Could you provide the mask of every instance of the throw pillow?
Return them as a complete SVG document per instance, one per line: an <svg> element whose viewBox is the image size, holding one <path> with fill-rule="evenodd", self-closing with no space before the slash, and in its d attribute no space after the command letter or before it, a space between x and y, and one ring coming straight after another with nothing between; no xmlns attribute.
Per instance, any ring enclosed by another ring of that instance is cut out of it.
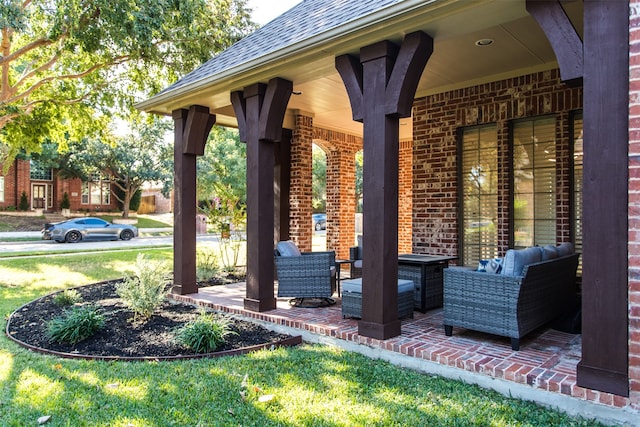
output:
<svg viewBox="0 0 640 427"><path fill-rule="evenodd" d="M292 240L287 241L281 241L277 244L276 248L280 256L288 257L291 256L301 256L301 253L299 249Z"/></svg>
<svg viewBox="0 0 640 427"><path fill-rule="evenodd" d="M493 273L497 274L501 272L502 268L503 258L495 258L491 259L480 260L477 271L482 272Z"/></svg>

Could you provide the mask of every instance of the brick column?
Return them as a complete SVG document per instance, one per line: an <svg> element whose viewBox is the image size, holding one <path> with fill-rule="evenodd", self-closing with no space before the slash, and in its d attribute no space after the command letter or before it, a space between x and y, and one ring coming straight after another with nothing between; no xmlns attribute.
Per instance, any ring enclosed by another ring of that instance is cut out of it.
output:
<svg viewBox="0 0 640 427"><path fill-rule="evenodd" d="M413 204L412 200L413 164L412 149L413 145L411 140L400 142L399 151L399 169L398 210L398 253L412 253L412 220Z"/></svg>
<svg viewBox="0 0 640 427"><path fill-rule="evenodd" d="M313 118L302 115L297 115L295 121L295 128L293 132L291 143L291 175L290 198L290 236L296 243L301 251L312 251L312 235L313 231L312 216L312 156Z"/></svg>
<svg viewBox="0 0 640 427"><path fill-rule="evenodd" d="M355 211L355 152L338 146L327 155L327 183L326 187L327 201L327 250L335 250L337 258L349 259L349 247L354 246L355 236L355 229L354 225Z"/></svg>

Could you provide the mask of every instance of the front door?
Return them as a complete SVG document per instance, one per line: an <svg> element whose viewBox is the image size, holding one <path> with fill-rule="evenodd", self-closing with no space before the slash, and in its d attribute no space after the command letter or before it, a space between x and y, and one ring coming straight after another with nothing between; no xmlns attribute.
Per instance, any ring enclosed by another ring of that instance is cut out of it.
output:
<svg viewBox="0 0 640 427"><path fill-rule="evenodd" d="M47 205L46 204L47 199L46 196L46 192L47 188L46 184L32 184L32 209L45 209Z"/></svg>

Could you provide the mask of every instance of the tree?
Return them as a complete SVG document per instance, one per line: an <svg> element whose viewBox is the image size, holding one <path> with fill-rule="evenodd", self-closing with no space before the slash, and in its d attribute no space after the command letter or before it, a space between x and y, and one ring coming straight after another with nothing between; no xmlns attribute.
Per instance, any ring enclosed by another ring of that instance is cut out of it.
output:
<svg viewBox="0 0 640 427"><path fill-rule="evenodd" d="M48 139L64 150L70 141L79 141L85 138L114 142L107 130L113 115L128 116L135 113L132 107L135 97L145 97L158 91L221 51L255 28L249 17L246 0L181 0L177 1L131 0L3 0L0 4L0 145L6 145L1 154L5 162L12 160L20 150L39 151L41 143Z"/></svg>
<svg viewBox="0 0 640 427"><path fill-rule="evenodd" d="M246 204L246 145L240 142L237 129L214 126L211 131L205 149L205 155L197 158L197 199L203 201L221 197L237 199L239 203Z"/></svg>
<svg viewBox="0 0 640 427"><path fill-rule="evenodd" d="M120 191L113 192L114 197L123 205L123 217L128 218L131 200L139 189L146 183L153 182L162 183L166 193L172 183L173 177L172 148L167 138L167 134L173 124L168 119L156 118L152 123L135 126L134 132L118 140L113 145L94 139L71 144L68 152L60 156L59 165L61 176L68 178L75 177L87 181L97 174L105 175Z"/></svg>
<svg viewBox="0 0 640 427"><path fill-rule="evenodd" d="M363 151L361 150L355 153L355 170L356 174L355 181L355 194L356 212L362 212L363 186Z"/></svg>
<svg viewBox="0 0 640 427"><path fill-rule="evenodd" d="M326 154L320 147L314 144L312 147L312 205L314 212L326 212Z"/></svg>

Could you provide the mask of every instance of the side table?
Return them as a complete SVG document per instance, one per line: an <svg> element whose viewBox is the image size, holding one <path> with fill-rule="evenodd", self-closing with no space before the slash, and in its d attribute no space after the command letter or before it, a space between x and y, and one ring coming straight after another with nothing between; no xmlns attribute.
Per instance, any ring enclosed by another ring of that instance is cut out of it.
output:
<svg viewBox="0 0 640 427"><path fill-rule="evenodd" d="M336 281L337 295L340 296L340 289L341 273L341 269L342 265L347 264L354 265L352 264L356 261L355 260L343 259L337 259L335 260L336 272ZM349 279L351 278L351 274L350 273Z"/></svg>
<svg viewBox="0 0 640 427"><path fill-rule="evenodd" d="M399 254L398 259L398 278L403 279L412 280L415 285L415 309L424 313L429 309L442 306L443 302L443 268L447 268L449 261L456 259L455 257L427 255L421 254Z"/></svg>

